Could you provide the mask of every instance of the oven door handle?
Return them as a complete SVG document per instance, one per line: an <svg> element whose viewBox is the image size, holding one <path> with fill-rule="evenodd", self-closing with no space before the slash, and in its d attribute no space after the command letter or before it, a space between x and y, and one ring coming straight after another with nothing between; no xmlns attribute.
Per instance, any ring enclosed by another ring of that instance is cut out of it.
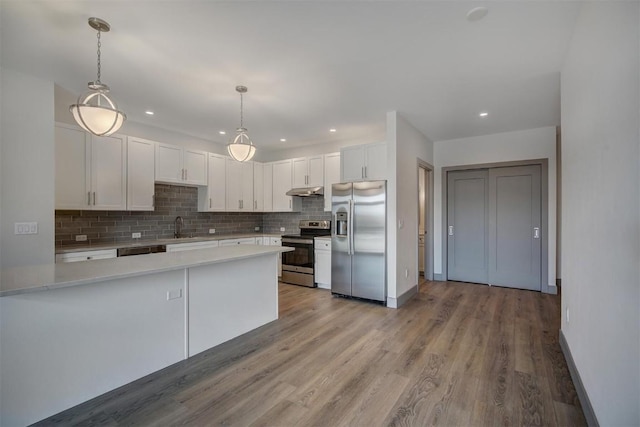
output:
<svg viewBox="0 0 640 427"><path fill-rule="evenodd" d="M308 244L313 245L313 239L296 239L286 238L282 238L281 242L282 244L286 243L301 244Z"/></svg>

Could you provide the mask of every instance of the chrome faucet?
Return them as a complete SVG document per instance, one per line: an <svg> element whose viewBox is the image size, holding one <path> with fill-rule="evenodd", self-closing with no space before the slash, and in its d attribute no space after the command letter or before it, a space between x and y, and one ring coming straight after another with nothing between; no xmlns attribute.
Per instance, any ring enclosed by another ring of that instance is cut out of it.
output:
<svg viewBox="0 0 640 427"><path fill-rule="evenodd" d="M180 238L182 233L183 223L184 225L183 219L181 216L177 216L174 222L175 231L174 234L174 238Z"/></svg>

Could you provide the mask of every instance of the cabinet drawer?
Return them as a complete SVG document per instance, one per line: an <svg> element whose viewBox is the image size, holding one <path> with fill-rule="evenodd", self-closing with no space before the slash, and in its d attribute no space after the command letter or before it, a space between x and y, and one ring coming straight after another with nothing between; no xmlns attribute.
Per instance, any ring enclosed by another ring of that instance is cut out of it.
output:
<svg viewBox="0 0 640 427"><path fill-rule="evenodd" d="M315 250L322 251L331 251L331 241L326 239L316 239L314 244L315 246Z"/></svg>
<svg viewBox="0 0 640 427"><path fill-rule="evenodd" d="M241 238L237 239L229 239L221 240L220 242L220 246L230 246L244 244L256 244L256 242L255 238Z"/></svg>
<svg viewBox="0 0 640 427"><path fill-rule="evenodd" d="M101 259L108 259L117 257L117 249L111 249L109 250L83 251L66 253L56 255L56 263L65 263Z"/></svg>

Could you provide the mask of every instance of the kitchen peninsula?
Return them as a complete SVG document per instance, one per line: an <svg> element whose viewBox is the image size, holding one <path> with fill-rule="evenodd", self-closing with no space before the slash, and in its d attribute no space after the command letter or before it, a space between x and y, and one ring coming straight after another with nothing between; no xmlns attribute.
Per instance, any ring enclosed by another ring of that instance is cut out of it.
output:
<svg viewBox="0 0 640 427"><path fill-rule="evenodd" d="M274 320L278 318L277 269L278 254L292 249L278 246L239 245L235 246L81 262L20 267L3 270L0 288L1 362L4 366L0 399L2 425L24 425L32 423L187 358Z"/></svg>

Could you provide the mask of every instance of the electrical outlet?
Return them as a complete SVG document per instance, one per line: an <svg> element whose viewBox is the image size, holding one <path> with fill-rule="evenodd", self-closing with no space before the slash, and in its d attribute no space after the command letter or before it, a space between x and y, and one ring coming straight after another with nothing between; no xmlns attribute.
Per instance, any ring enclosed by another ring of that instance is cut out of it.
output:
<svg viewBox="0 0 640 427"><path fill-rule="evenodd" d="M280 232L285 232L285 227L280 227Z"/></svg>
<svg viewBox="0 0 640 427"><path fill-rule="evenodd" d="M136 232L132 233L132 238L136 239L141 238L141 232Z"/></svg>
<svg viewBox="0 0 640 427"><path fill-rule="evenodd" d="M409 270L407 269L405 269L405 278L408 278L409 272Z"/></svg>
<svg viewBox="0 0 640 427"><path fill-rule="evenodd" d="M87 241L87 236L85 235L76 235L75 237L75 241Z"/></svg>
<svg viewBox="0 0 640 427"><path fill-rule="evenodd" d="M570 322L569 309L567 306L566 311L566 322L568 323Z"/></svg>
<svg viewBox="0 0 640 427"><path fill-rule="evenodd" d="M209 234L215 234L216 230L215 228L210 228L209 230Z"/></svg>
<svg viewBox="0 0 640 427"><path fill-rule="evenodd" d="M256 231L260 231L260 227L258 226L257 226L253 229Z"/></svg>

